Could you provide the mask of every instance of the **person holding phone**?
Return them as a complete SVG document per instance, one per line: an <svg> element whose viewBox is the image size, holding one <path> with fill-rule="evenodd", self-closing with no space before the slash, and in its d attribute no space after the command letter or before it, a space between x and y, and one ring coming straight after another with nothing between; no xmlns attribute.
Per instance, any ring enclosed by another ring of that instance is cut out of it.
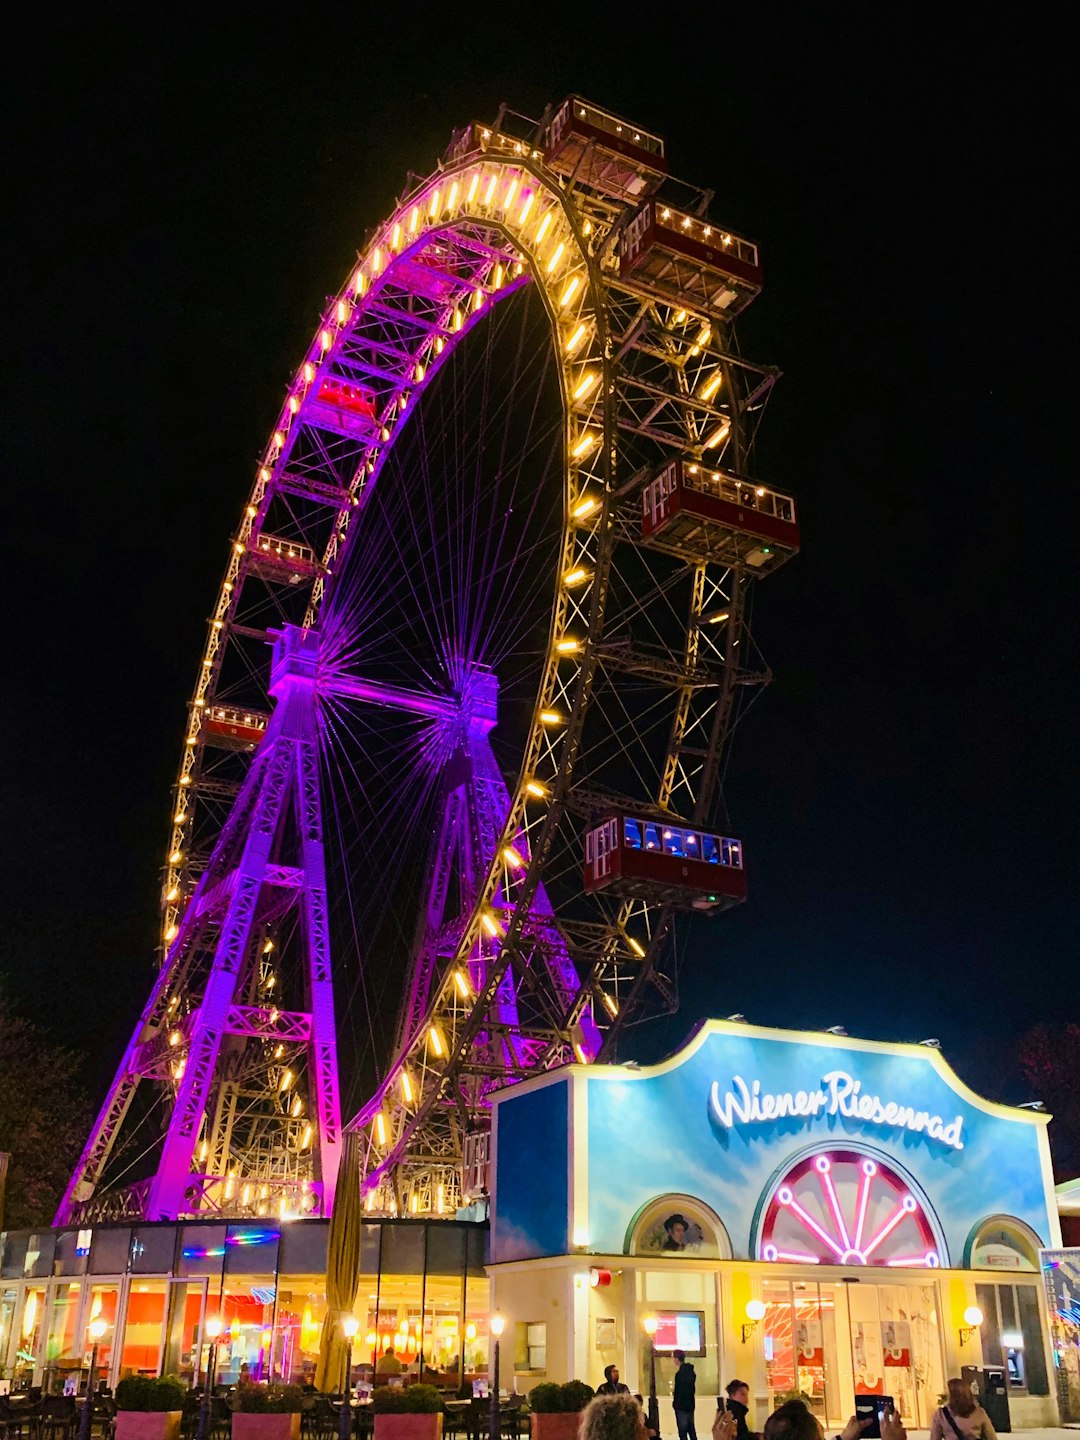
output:
<svg viewBox="0 0 1080 1440"><path fill-rule="evenodd" d="M726 1387L727 1403L719 1402L735 1419L734 1440L753 1440L746 1420L749 1412L749 1384L739 1379L733 1379Z"/></svg>
<svg viewBox="0 0 1080 1440"><path fill-rule="evenodd" d="M764 1425L763 1440L826 1440L821 1424L801 1399L794 1399L784 1403L771 1413ZM890 1407L880 1414L880 1431L882 1440L907 1440L906 1430L895 1410ZM875 1423L876 1416L862 1418L854 1414L834 1440L861 1440Z"/></svg>

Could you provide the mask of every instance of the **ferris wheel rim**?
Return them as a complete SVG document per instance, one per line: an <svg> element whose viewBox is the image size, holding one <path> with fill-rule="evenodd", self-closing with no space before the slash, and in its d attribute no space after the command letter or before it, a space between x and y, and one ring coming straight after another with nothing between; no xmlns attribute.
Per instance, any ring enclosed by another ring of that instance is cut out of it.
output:
<svg viewBox="0 0 1080 1440"><path fill-rule="evenodd" d="M264 517L276 482L286 467L289 451L281 442L283 428L289 434L289 406L294 393L292 388L261 458L227 561L189 709L189 720L174 799L164 890L166 912L163 939L166 948L175 934L180 860L186 849L186 831L190 812L184 802L189 794L197 794L205 743L204 727L198 722L217 701L216 685L229 632L229 612L234 611L249 571L241 562L252 538L261 533L254 523ZM538 264L524 272L524 280L533 283L548 314L549 334L558 348L556 294L565 289L567 273L585 273L580 295L593 317L593 364L600 358L595 352L603 332L603 298L597 269L573 211L555 178L546 174L525 154L480 157L479 168L486 171L499 170L515 184L515 172L526 175L550 204L556 205L577 251L564 263L543 273ZM428 175L403 196L369 242L341 289L331 300L291 384L298 385L320 346L326 350L327 316L335 313L340 324L344 306L359 308L358 283L366 268L379 272L380 247L415 207L417 199L425 200L436 185L455 189L455 178L478 169L476 155ZM583 469L580 456L575 470L565 440L571 424L567 390L562 386L564 442L562 481L565 503L562 530L562 549L568 553L576 529L569 502L571 477ZM384 279L393 273L398 263L421 251L433 235L468 225L470 219L461 213L447 223L440 212L431 228L420 227L413 244L399 249L383 273ZM520 233L515 237L506 215L510 208L496 202L495 211L474 218L502 235L512 251L521 241ZM556 581L549 626L546 664L551 670L553 659L564 659L556 649L561 594ZM317 581L307 619L315 623L332 592ZM597 445L603 477L598 488L605 496L610 488L610 446ZM537 717L544 706L542 678L533 707L531 730L534 742L545 735ZM345 550L337 550L338 523L320 563L325 572L332 562L344 559ZM428 384L455 353L457 343L448 343L424 379ZM380 468L408 426L396 425L380 451ZM524 759L514 788L518 802L528 778ZM588 667L580 667L574 677L574 692L579 691L581 678L588 679ZM356 508L359 471L350 486L352 507ZM472 317L457 334L459 342L475 326ZM589 573L580 593L591 595L593 575ZM602 522L603 505L596 506L596 524ZM343 509L337 520L348 520L349 512ZM299 421L302 412L299 406L292 414ZM557 773L561 779L564 767L561 761ZM519 264L523 259L523 250L517 249ZM573 706L577 713L587 701ZM557 242L556 248L561 251L565 242Z"/></svg>

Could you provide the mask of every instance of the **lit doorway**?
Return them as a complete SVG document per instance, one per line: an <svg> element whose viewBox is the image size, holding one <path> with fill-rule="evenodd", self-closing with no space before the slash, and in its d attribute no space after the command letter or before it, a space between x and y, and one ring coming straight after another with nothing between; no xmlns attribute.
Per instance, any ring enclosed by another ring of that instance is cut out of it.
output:
<svg viewBox="0 0 1080 1440"><path fill-rule="evenodd" d="M944 1384L937 1282L910 1285L770 1279L762 1286L766 1312L763 1324L767 1382L773 1407L790 1398L802 1398L825 1427L841 1427L854 1410L856 1395L890 1394L906 1425L926 1429Z"/></svg>

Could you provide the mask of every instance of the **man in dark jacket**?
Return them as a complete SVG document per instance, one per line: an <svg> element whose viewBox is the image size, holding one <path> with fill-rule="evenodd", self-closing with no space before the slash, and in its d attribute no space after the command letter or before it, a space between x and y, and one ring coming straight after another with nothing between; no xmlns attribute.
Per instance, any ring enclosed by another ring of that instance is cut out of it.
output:
<svg viewBox="0 0 1080 1440"><path fill-rule="evenodd" d="M736 1422L735 1440L752 1440L752 1436L747 1424L749 1389L747 1382L735 1379L726 1386L727 1400L727 1410L734 1415Z"/></svg>
<svg viewBox="0 0 1080 1440"><path fill-rule="evenodd" d="M697 1440L694 1418L696 1383L696 1375L693 1365L686 1361L685 1352L675 1349L673 1356L676 1366L673 1389L673 1405L679 1440Z"/></svg>
<svg viewBox="0 0 1080 1440"><path fill-rule="evenodd" d="M597 1388L596 1395L611 1395L623 1393L629 1393L628 1386L620 1382L617 1365L611 1364L604 1369L604 1383Z"/></svg>

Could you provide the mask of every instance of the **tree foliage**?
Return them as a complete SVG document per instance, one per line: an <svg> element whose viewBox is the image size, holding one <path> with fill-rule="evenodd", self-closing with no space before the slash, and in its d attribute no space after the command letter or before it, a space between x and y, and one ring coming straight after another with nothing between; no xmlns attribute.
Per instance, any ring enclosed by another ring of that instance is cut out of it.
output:
<svg viewBox="0 0 1080 1440"><path fill-rule="evenodd" d="M18 1014L0 987L0 1152L11 1153L1 1227L11 1230L49 1224L88 1133L92 1114L80 1080L80 1058L76 1053L55 1043L40 1027Z"/></svg>
<svg viewBox="0 0 1080 1440"><path fill-rule="evenodd" d="M1080 1024L1041 1024L1026 1032L1019 1042L1019 1062L1025 1078L1032 1087L1033 1098L1041 1100L1052 1114L1050 1140L1055 1174L1058 1180L1070 1179L1080 1174Z"/></svg>

